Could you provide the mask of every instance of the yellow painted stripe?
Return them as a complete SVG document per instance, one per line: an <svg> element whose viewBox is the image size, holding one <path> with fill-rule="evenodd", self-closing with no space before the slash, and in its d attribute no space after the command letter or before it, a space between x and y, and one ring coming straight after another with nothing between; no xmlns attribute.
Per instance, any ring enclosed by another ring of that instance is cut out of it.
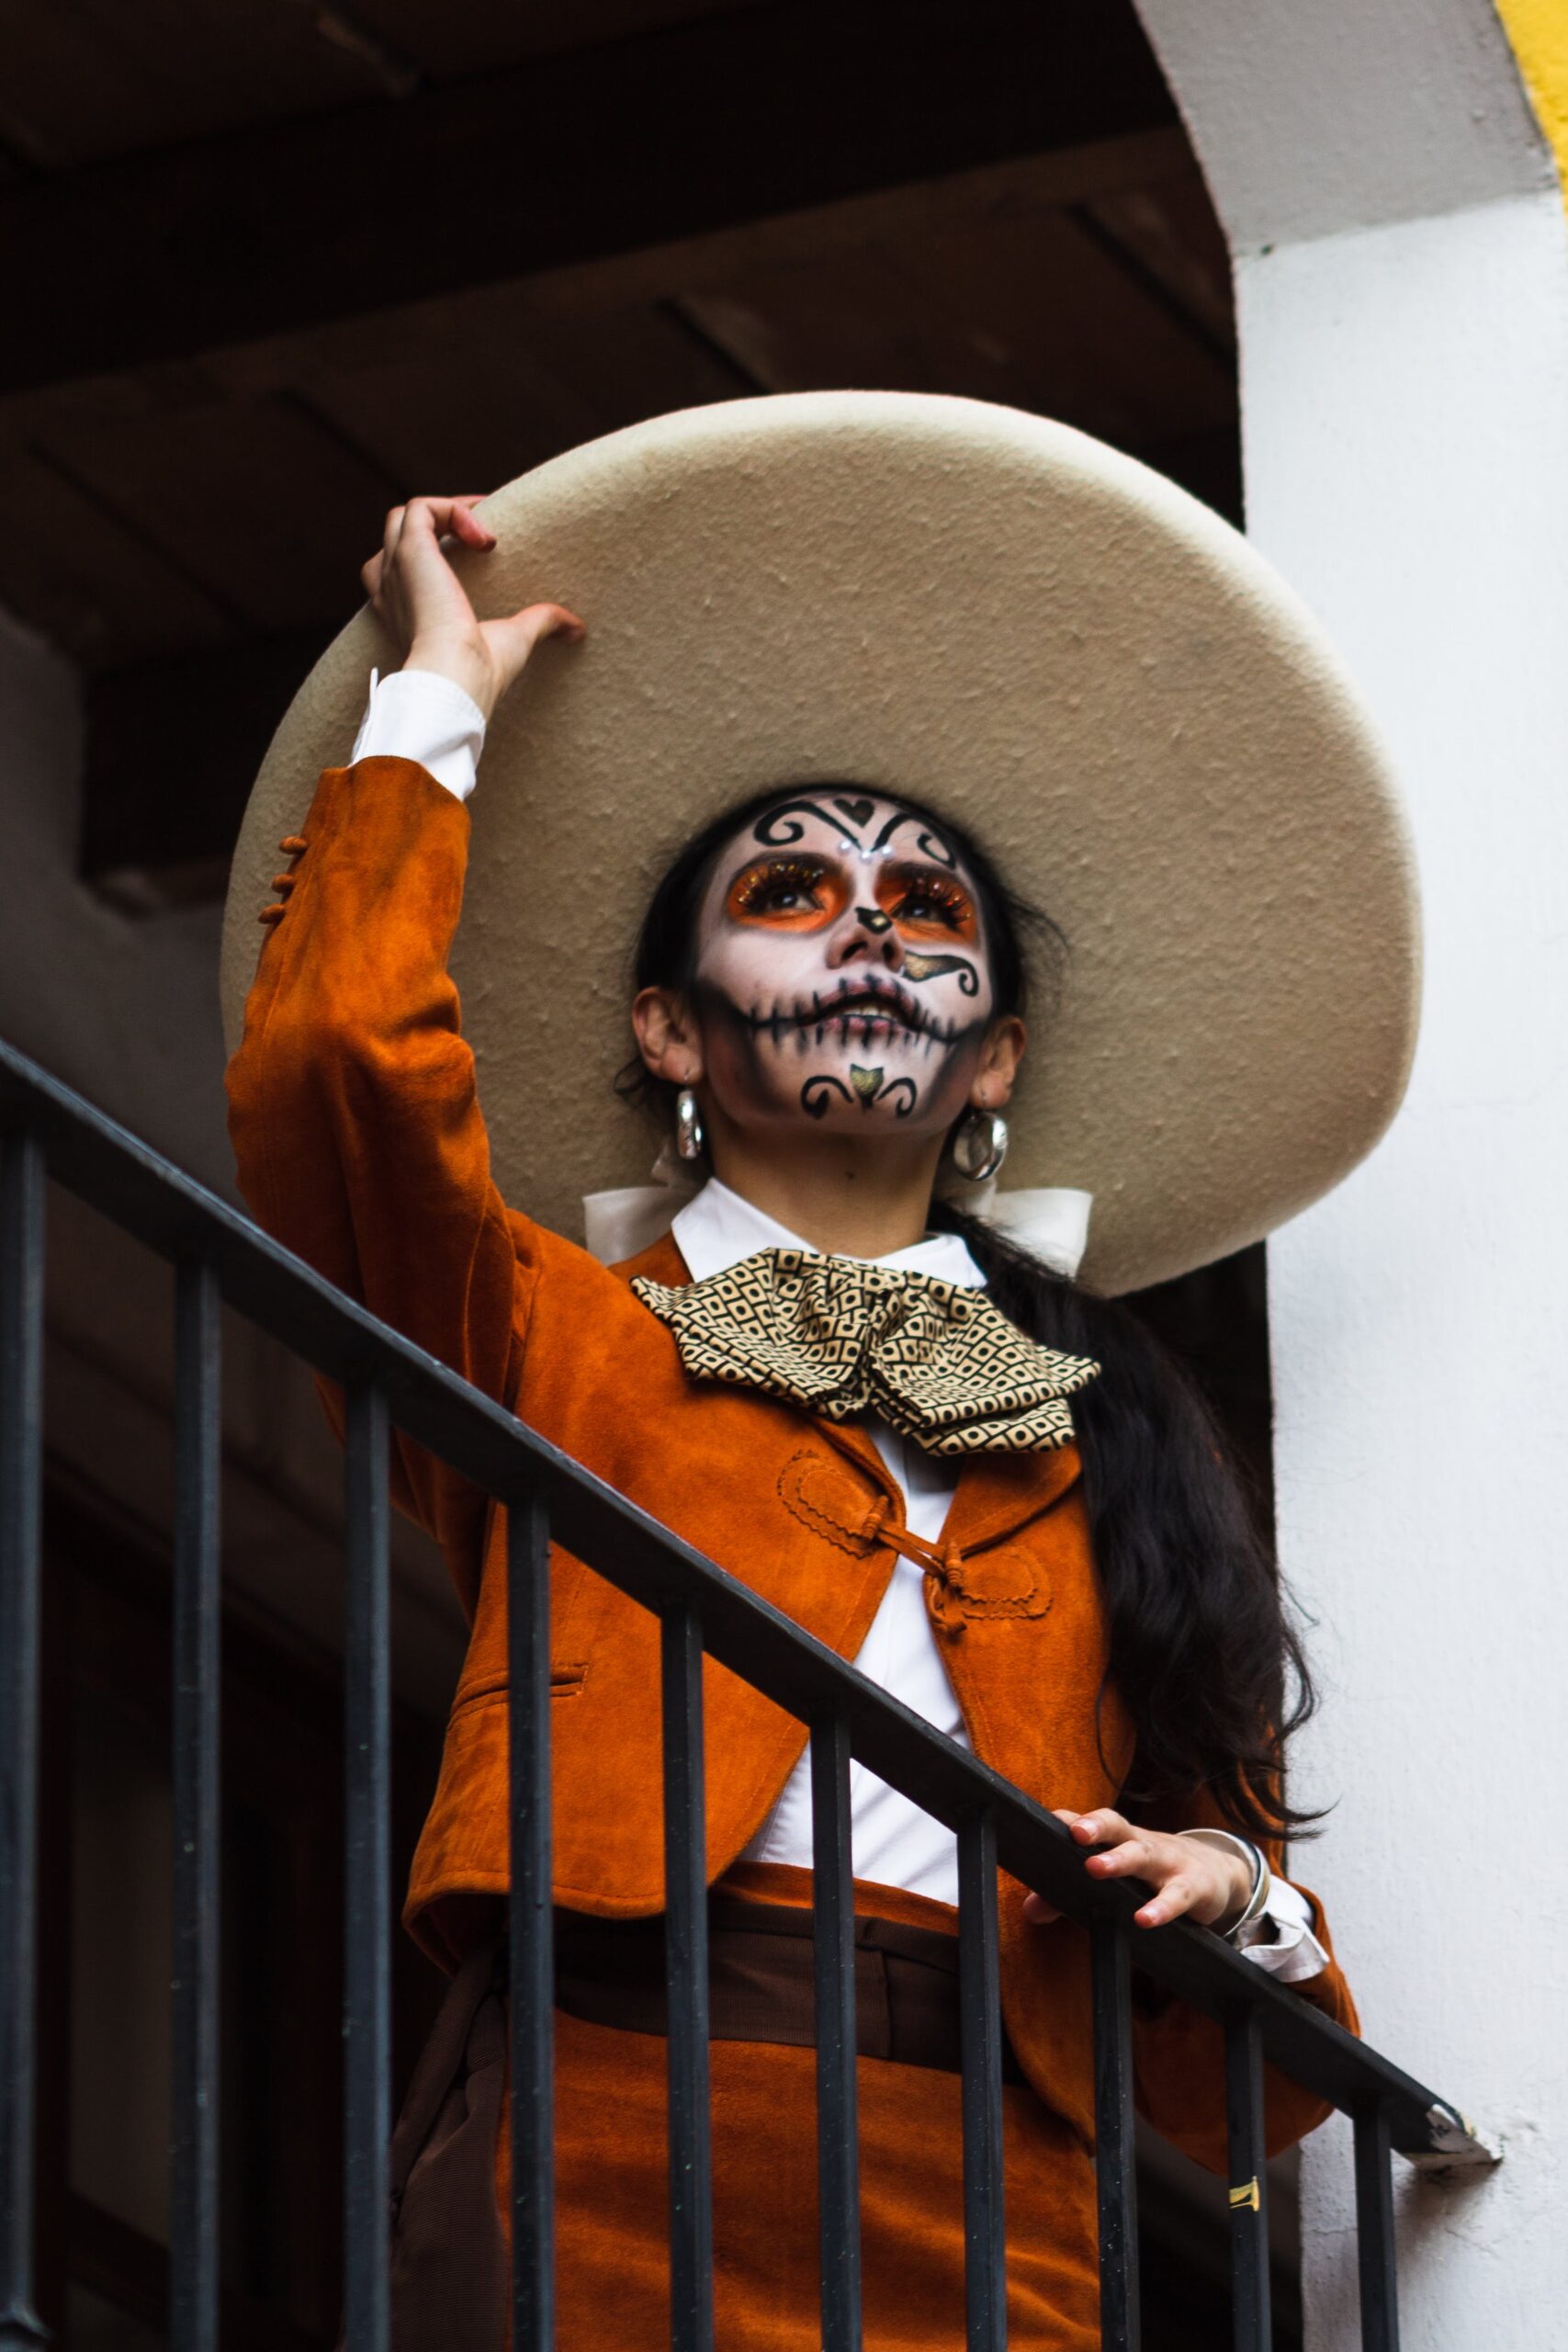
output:
<svg viewBox="0 0 1568 2352"><path fill-rule="evenodd" d="M1541 130L1553 148L1563 188L1568 189L1568 0L1495 0L1496 11L1507 35Z"/></svg>

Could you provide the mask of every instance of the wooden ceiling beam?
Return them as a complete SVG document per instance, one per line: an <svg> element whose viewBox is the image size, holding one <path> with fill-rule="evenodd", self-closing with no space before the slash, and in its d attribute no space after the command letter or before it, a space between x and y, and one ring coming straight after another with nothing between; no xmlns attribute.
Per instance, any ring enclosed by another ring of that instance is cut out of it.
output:
<svg viewBox="0 0 1568 2352"><path fill-rule="evenodd" d="M0 396L163 361L643 249L919 180L1173 124L1173 104L1128 0L968 0L961 16L944 0L771 0L762 5L399 97L73 173L0 193L0 305L14 327L0 353Z"/></svg>

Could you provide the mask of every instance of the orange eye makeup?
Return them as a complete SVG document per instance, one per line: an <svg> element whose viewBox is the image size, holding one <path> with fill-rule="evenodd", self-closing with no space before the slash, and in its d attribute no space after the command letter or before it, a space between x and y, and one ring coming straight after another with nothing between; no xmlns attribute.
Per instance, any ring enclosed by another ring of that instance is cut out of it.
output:
<svg viewBox="0 0 1568 2352"><path fill-rule="evenodd" d="M877 861L874 876L852 875L832 858L799 854L760 859L745 866L728 886L725 904L727 916L739 923L808 933L828 927L844 912L854 892L872 897L905 938L976 944L980 929L975 901L953 875L923 864Z"/></svg>
<svg viewBox="0 0 1568 2352"><path fill-rule="evenodd" d="M978 919L972 897L953 876L932 868L897 865L885 868L877 876L876 896L881 909L891 917L900 933L912 937L956 939L973 943L978 938Z"/></svg>
<svg viewBox="0 0 1568 2352"><path fill-rule="evenodd" d="M726 912L732 920L779 929L808 931L825 927L840 913L849 897L844 877L825 861L809 857L760 860L743 869L731 884L726 897Z"/></svg>

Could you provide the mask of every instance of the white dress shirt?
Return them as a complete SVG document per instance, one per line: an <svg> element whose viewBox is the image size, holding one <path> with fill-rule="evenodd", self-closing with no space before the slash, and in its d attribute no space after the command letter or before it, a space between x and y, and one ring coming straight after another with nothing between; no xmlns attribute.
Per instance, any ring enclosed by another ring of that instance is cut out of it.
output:
<svg viewBox="0 0 1568 2352"><path fill-rule="evenodd" d="M956 1841L953 1833L857 1761L852 1761L850 1798L854 1875L953 1904L957 1900ZM926 1606L924 1571L918 1563L897 1555L888 1589L854 1663L857 1668L964 1747L970 1744L956 1697L941 1657ZM720 1272L763 1248L807 1248L797 1237L715 1179L674 1217L671 1232L694 1281ZM940 1533L957 1484L958 1464L929 1453L870 1413L863 1422L904 1498L906 1523L916 1535L935 1542ZM809 1747L792 1773L772 1814L742 1859L809 1867L813 1857ZM958 1236L938 1234L878 1261L938 1276L963 1288L983 1288L985 1276Z"/></svg>
<svg viewBox="0 0 1568 2352"><path fill-rule="evenodd" d="M406 671L371 679L369 702L351 757L396 756L417 762L459 799L473 791L485 729L484 717L465 691L434 673ZM952 1832L855 1760L851 1770L851 1830L855 1877L954 1904L958 1900L956 1839ZM923 1569L899 1555L854 1667L962 1747L971 1744L927 1611ZM715 1179L673 1218L672 1233L694 1281L722 1272L761 1249L812 1247ZM1311 1905L1297 1890L1276 1875L1267 1909L1241 1936L1247 1959L1287 1982L1302 1982L1327 1966L1327 1954L1313 1932ZM915 1535L937 1541L957 1485L957 1470L869 1414L863 1423L904 1498L906 1522ZM812 1867L810 1760L807 1749L744 1859ZM956 1235L932 1235L876 1262L928 1272L963 1287L984 1287L984 1274Z"/></svg>

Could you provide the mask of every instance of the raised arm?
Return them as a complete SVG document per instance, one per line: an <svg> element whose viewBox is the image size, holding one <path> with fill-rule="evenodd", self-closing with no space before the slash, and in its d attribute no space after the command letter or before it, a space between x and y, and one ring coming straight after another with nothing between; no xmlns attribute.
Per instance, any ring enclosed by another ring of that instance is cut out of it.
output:
<svg viewBox="0 0 1568 2352"><path fill-rule="evenodd" d="M447 959L461 905L470 819L461 799L411 759L375 756L322 775L264 941L240 1046L228 1070L231 1133L242 1189L260 1222L330 1279L493 1396L511 1397L532 1269L525 1220L509 1215L491 1179L488 1142ZM418 500L389 515L384 548L363 574L376 608L407 652L405 666L449 678L488 716L543 636L581 633L582 624L558 605L534 605L502 621L479 625L440 547L443 531L476 548L493 544L467 501ZM394 1470L398 1498L441 1542L461 1591L470 1598L484 1517L484 1499L420 1450L400 1441Z"/></svg>

